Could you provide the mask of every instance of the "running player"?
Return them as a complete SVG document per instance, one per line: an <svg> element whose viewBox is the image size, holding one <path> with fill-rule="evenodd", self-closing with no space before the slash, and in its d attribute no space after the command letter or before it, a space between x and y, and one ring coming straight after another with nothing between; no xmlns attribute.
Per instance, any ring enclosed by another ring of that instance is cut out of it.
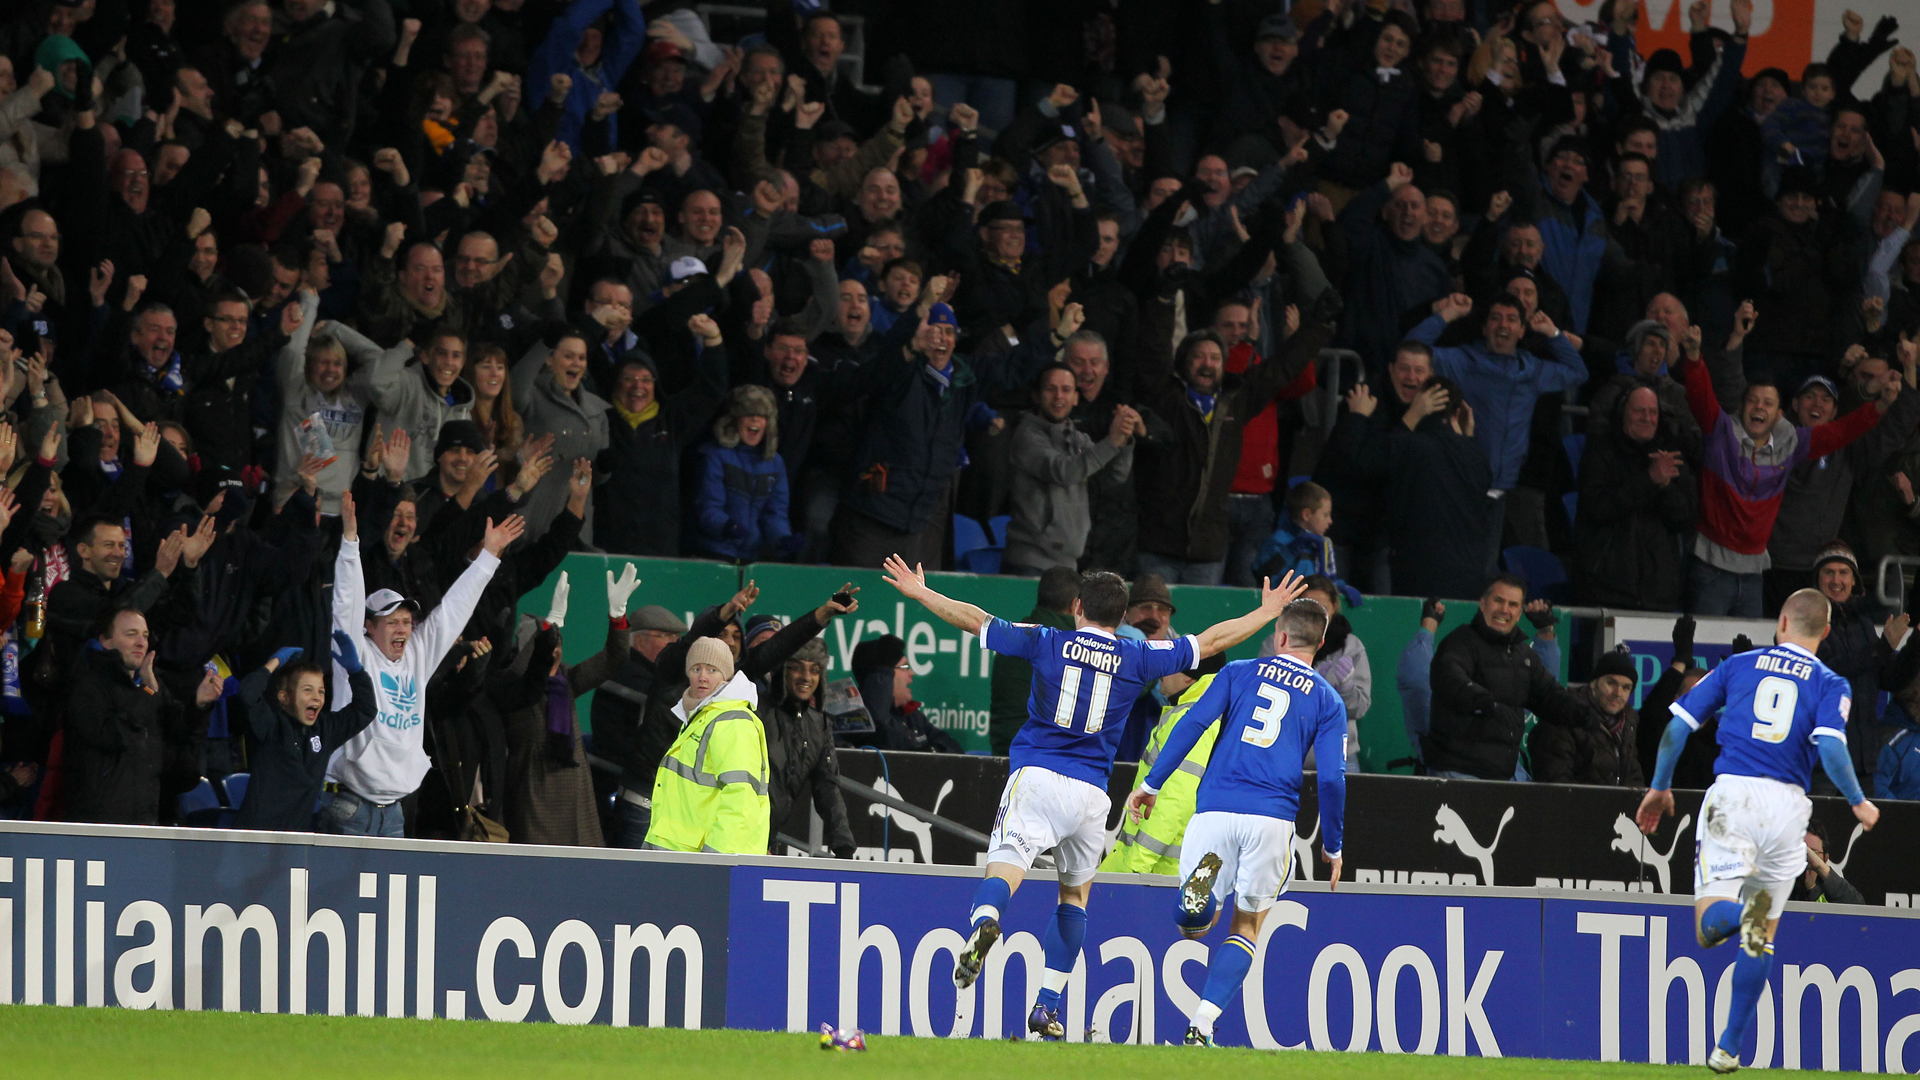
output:
<svg viewBox="0 0 1920 1080"><path fill-rule="evenodd" d="M1738 934L1742 950L1733 963L1733 995L1725 1028L1707 1064L1715 1073L1730 1073L1741 1067L1738 1056L1771 967L1778 920L1794 881L1807 866L1805 838L1811 807L1807 794L1815 756L1868 830L1878 821L1878 810L1861 792L1844 739L1850 703L1849 684L1814 656L1829 631L1830 603L1816 590L1802 589L1787 598L1776 627L1776 645L1729 657L1670 707L1672 717L1662 738L1654 776L1635 818L1649 835L1674 808L1671 786L1675 765L1689 735L1722 706L1714 781L1703 801L1697 835L1695 883L1696 935L1702 947L1712 947Z"/></svg>
<svg viewBox="0 0 1920 1080"><path fill-rule="evenodd" d="M1276 625L1277 656L1229 663L1176 725L1152 770L1129 799L1129 810L1142 819L1150 817L1159 792L1203 733L1218 719L1222 726L1197 794L1196 807L1181 846L1180 873L1183 880L1174 914L1183 934L1196 939L1210 930L1229 892L1236 896L1230 937L1212 953L1205 989L1190 1019L1184 1045L1213 1046L1213 1026L1248 974L1267 911L1290 882L1295 824L1308 752L1316 753L1324 861L1330 863L1330 887L1337 887L1342 868L1347 711L1338 691L1311 667L1331 616L1315 601L1303 599L1287 604Z"/></svg>
<svg viewBox="0 0 1920 1080"><path fill-rule="evenodd" d="M1046 1040L1064 1038L1058 1003L1084 941L1089 888L1101 858L1110 803L1106 787L1127 715L1148 682L1196 666L1200 660L1247 640L1304 590L1304 581L1289 572L1279 585L1265 587L1260 608L1176 641L1132 641L1115 636L1129 597L1125 581L1110 572L1086 575L1071 609L1076 629L1068 631L1007 622L929 589L922 570L892 555L884 563L888 582L954 627L979 636L987 650L1028 660L1034 668L1028 718L1010 746L1010 776L1001 798L989 844L988 863L970 910L971 934L955 965L954 982L962 990L974 983L1000 933L1000 916L1037 856L1052 849L1058 873L1060 901L1046 931L1044 984L1028 1020L1029 1029Z"/></svg>

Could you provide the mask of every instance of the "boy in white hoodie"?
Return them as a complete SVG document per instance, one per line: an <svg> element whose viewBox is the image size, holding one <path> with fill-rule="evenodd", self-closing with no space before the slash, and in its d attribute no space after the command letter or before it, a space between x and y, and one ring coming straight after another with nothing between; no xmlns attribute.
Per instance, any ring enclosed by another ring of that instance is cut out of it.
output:
<svg viewBox="0 0 1920 1080"><path fill-rule="evenodd" d="M499 564L500 553L524 532L525 521L516 514L497 524L488 518L480 553L422 622L418 603L386 589L367 597L360 565L355 507L350 494L341 496L342 541L336 561L332 608L334 627L352 638L371 680L377 704L377 719L335 753L327 772L328 801L320 813L320 831L348 835L403 836L404 817L399 800L416 789L430 767L423 747L425 686L455 642ZM348 677L335 664L336 709L344 707Z"/></svg>

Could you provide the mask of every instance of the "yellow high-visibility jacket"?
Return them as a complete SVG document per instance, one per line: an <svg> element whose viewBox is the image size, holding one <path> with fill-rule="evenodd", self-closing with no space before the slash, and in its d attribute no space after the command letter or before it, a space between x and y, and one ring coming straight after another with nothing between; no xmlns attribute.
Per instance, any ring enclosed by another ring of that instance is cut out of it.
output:
<svg viewBox="0 0 1920 1080"><path fill-rule="evenodd" d="M1158 794L1150 819L1137 823L1126 817L1115 847L1100 866L1101 871L1178 875L1182 836L1196 808L1198 787L1221 727L1218 721L1210 725ZM1140 764L1142 779L1153 766L1173 728L1209 686L1214 676L1209 674L1195 683L1167 708L1151 734Z"/></svg>
<svg viewBox="0 0 1920 1080"><path fill-rule="evenodd" d="M657 770L652 796L652 818L644 847L651 849L765 855L770 837L769 761L764 726L753 709L759 697L751 681L738 673L688 719Z"/></svg>

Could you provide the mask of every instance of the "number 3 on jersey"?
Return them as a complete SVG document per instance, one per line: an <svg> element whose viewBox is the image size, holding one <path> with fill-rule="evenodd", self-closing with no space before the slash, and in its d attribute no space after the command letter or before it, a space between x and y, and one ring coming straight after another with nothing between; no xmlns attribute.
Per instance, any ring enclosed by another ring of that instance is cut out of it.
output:
<svg viewBox="0 0 1920 1080"><path fill-rule="evenodd" d="M1256 693L1266 704L1252 712L1250 716L1251 723L1242 730L1242 741L1264 748L1272 746L1281 732L1281 722L1290 705L1290 695L1287 691L1268 684L1261 684Z"/></svg>
<svg viewBox="0 0 1920 1080"><path fill-rule="evenodd" d="M1069 665L1063 669L1054 722L1060 727L1071 728L1076 711L1083 668ZM1094 672L1085 730L1086 734L1096 734L1102 729L1106 716L1112 681L1111 675L1105 672Z"/></svg>
<svg viewBox="0 0 1920 1080"><path fill-rule="evenodd" d="M1755 692L1753 711L1756 718L1751 734L1754 739L1768 743L1780 743L1789 735L1794 719L1799 686L1791 680L1771 675L1761 680Z"/></svg>

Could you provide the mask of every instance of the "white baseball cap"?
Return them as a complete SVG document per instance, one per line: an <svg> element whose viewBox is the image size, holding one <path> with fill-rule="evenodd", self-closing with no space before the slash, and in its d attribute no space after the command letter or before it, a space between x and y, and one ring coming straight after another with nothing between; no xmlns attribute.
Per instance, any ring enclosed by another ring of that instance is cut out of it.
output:
<svg viewBox="0 0 1920 1080"><path fill-rule="evenodd" d="M674 260L670 265L670 279L677 281L693 276L707 273L708 269L702 260L693 256L683 256Z"/></svg>
<svg viewBox="0 0 1920 1080"><path fill-rule="evenodd" d="M372 618L385 617L404 605L418 617L420 613L420 604L391 589L378 590L366 599L367 617Z"/></svg>

